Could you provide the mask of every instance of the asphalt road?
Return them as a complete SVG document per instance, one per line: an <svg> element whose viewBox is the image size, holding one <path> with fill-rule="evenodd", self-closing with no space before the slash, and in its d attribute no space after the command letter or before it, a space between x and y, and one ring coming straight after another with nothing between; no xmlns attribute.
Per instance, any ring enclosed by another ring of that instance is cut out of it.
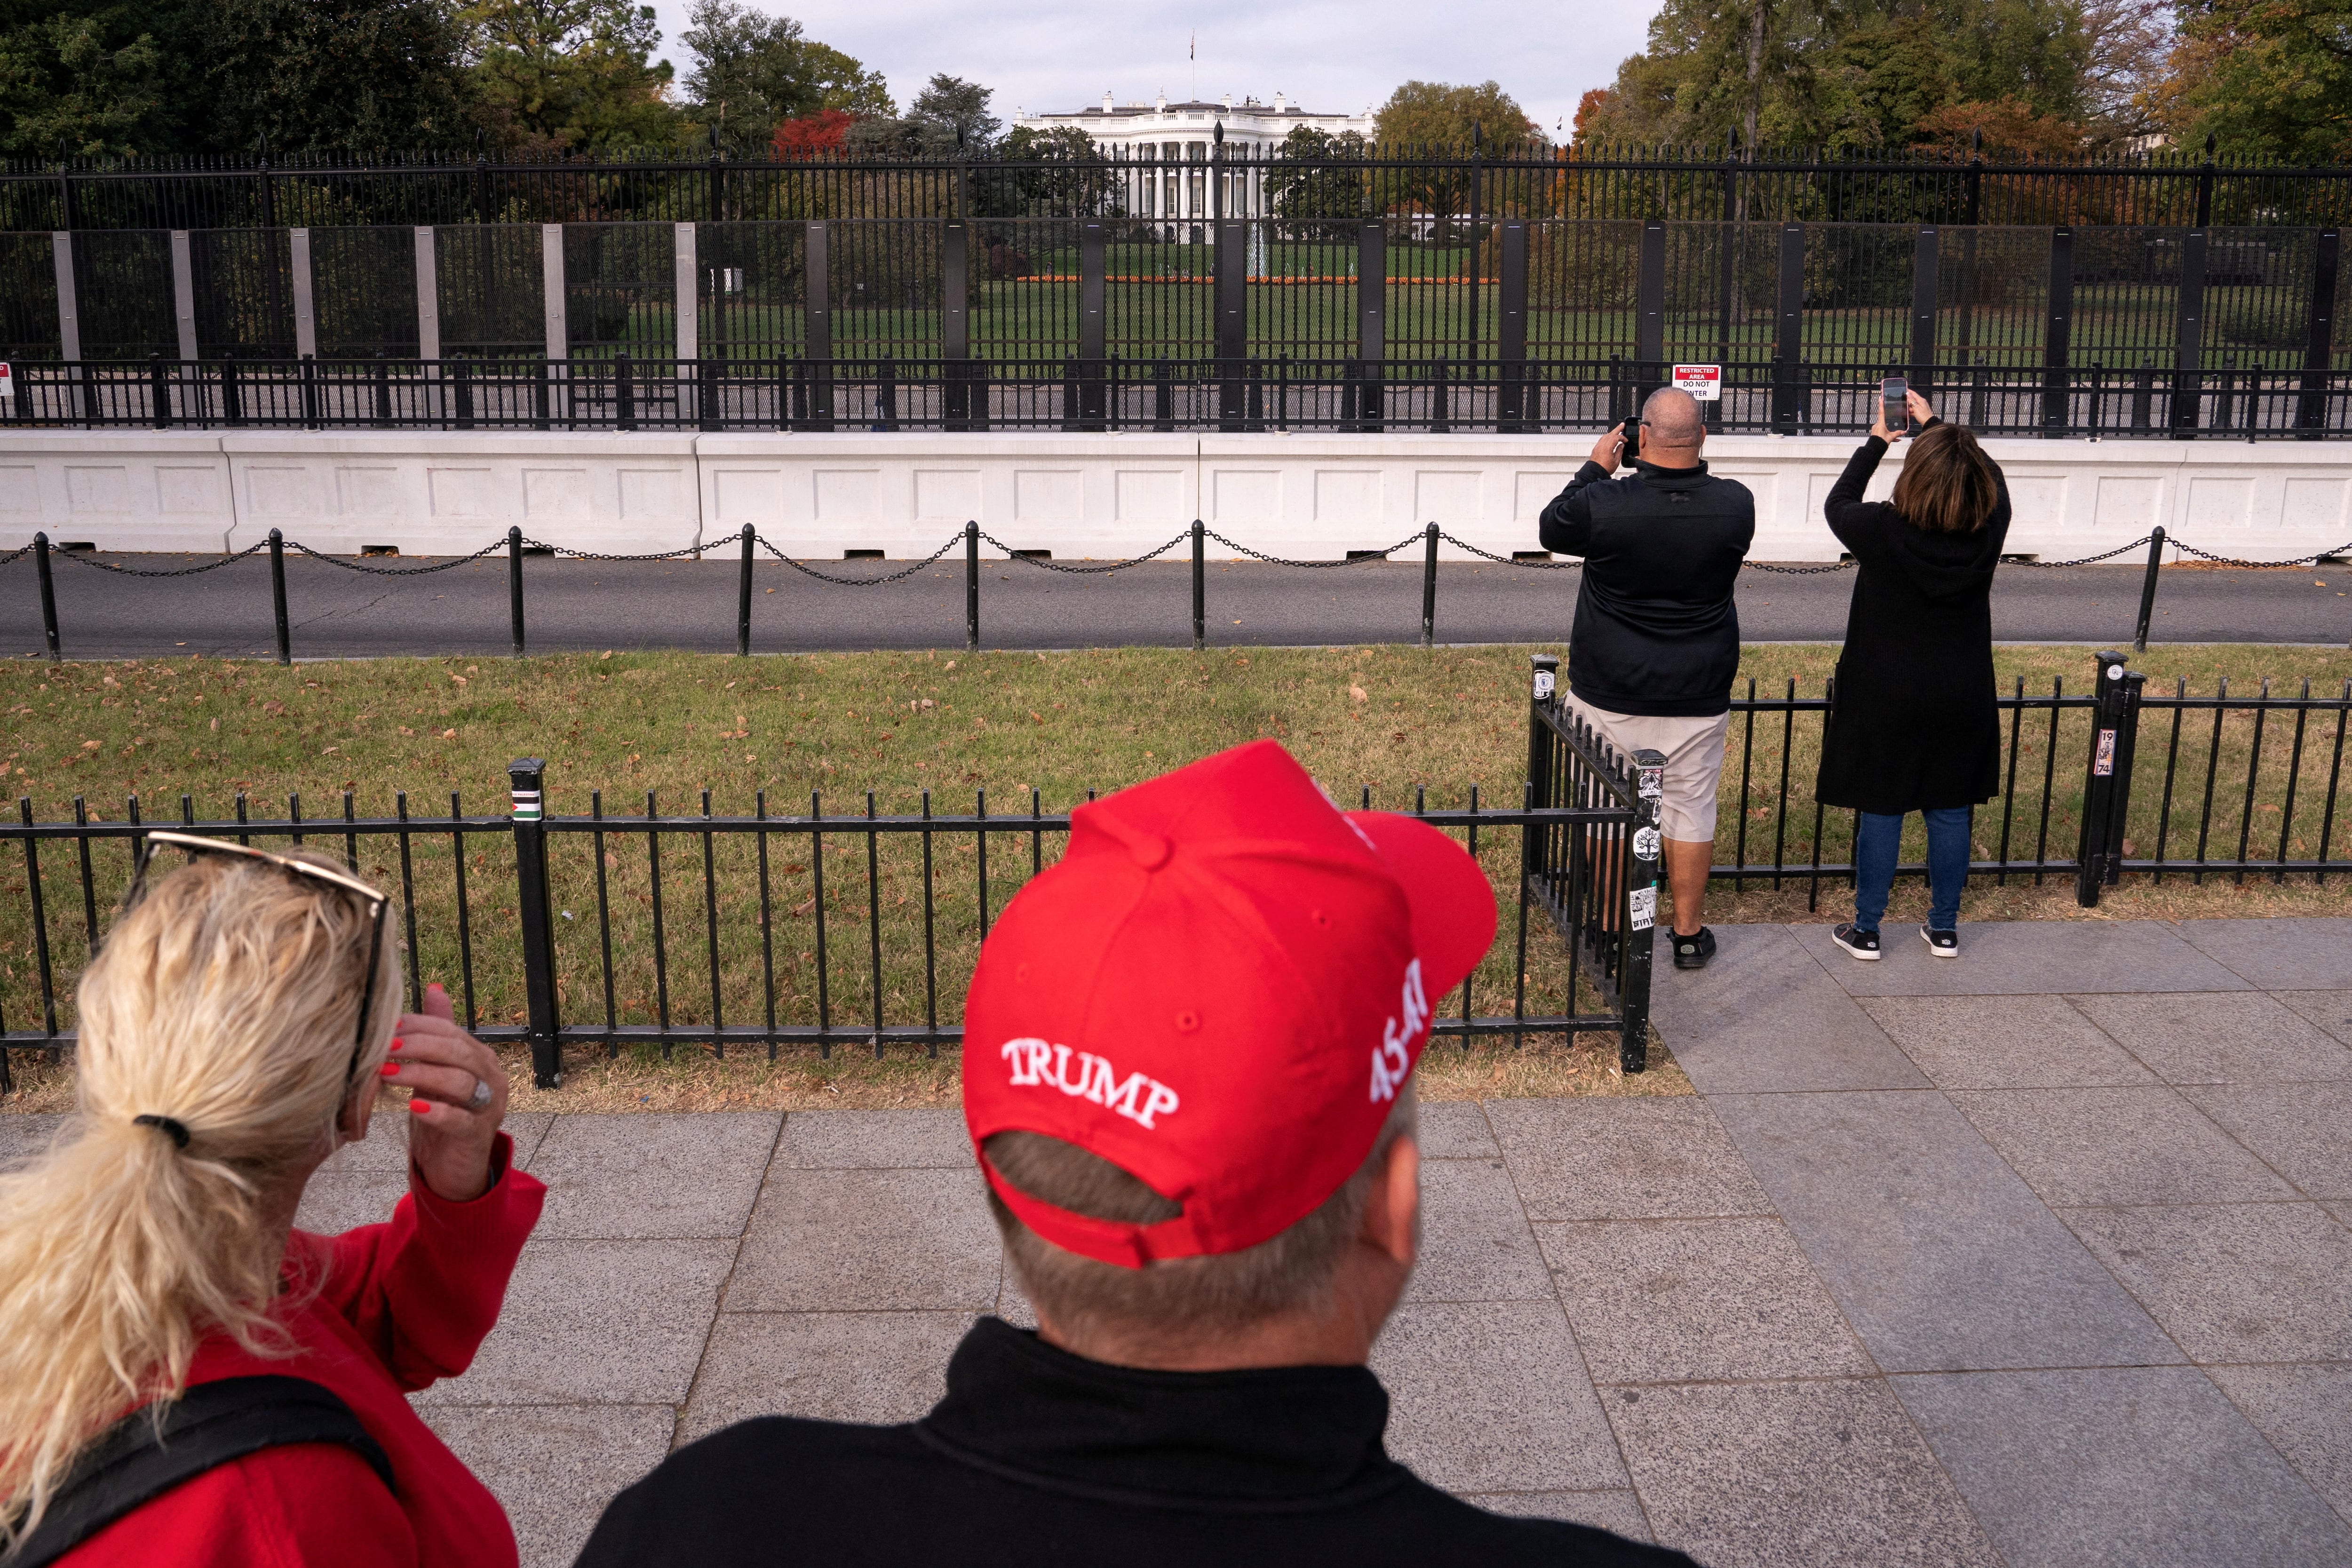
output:
<svg viewBox="0 0 2352 1568"><path fill-rule="evenodd" d="M507 567L501 557L415 577L368 575L297 556L286 563L296 658L505 654L510 647ZM735 645L738 565L732 561L621 563L534 558L525 563L528 645L533 652L667 648L730 652ZM200 576L132 579L60 558L53 567L63 652L70 658L269 657L275 645L267 556L258 555ZM1329 645L1418 639L1422 583L1419 563L1368 563L1318 570L1213 562L1207 574L1207 635L1217 645ZM1189 565L1180 560L1080 577L1015 561L982 563L981 626L983 647L1024 648L1190 643ZM754 567L752 647L761 652L961 647L965 636L962 563L950 559L890 584L838 587L768 560ZM2352 565L2268 571L2166 570L2161 574L2152 641L2347 644L2352 634ZM2006 567L1995 582L1992 630L2001 642L2116 643L2132 637L2142 574L2137 566ZM1445 643L1563 641L1572 616L1580 572L1448 563L1439 568L1436 637ZM1752 641L1829 641L1842 637L1853 574L1784 575L1751 569L1742 574L1738 595L1743 636ZM0 654L37 657L44 647L35 566L29 556L0 569ZM903 563L823 563L830 574L870 579L903 570ZM111 555L98 558L152 570L199 563L203 557Z"/></svg>

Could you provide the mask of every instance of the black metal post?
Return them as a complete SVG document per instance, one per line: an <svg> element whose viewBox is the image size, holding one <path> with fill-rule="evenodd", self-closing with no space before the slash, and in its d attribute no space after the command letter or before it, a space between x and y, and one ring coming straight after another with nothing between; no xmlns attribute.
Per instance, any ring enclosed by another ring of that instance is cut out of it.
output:
<svg viewBox="0 0 2352 1568"><path fill-rule="evenodd" d="M1169 360L1163 357L1155 360L1153 373L1153 395L1154 399L1153 429L1157 432L1171 432L1175 429L1172 367Z"/></svg>
<svg viewBox="0 0 2352 1568"><path fill-rule="evenodd" d="M162 354L151 354L151 409L154 428L161 430L171 428L172 412L169 381Z"/></svg>
<svg viewBox="0 0 2352 1568"><path fill-rule="evenodd" d="M1783 434L1796 434L1806 393L1801 378L1804 247L1804 225L1788 222L1781 228L1779 259L1772 421L1775 429Z"/></svg>
<svg viewBox="0 0 2352 1568"><path fill-rule="evenodd" d="M1496 428L1503 433L1517 433L1528 428L1525 393L1528 289L1528 233L1525 220L1510 219L1500 225L1501 268L1499 278L1497 355L1499 380Z"/></svg>
<svg viewBox="0 0 2352 1568"><path fill-rule="evenodd" d="M1639 258L1635 358L1636 407L1643 392L1664 380L1665 232L1664 220L1655 216L1645 220L1640 242Z"/></svg>
<svg viewBox="0 0 2352 1568"><path fill-rule="evenodd" d="M1421 637L1422 646L1425 648L1433 647L1433 626L1436 603L1438 551L1440 533L1439 526L1433 521L1426 524L1423 571L1422 628Z"/></svg>
<svg viewBox="0 0 2352 1568"><path fill-rule="evenodd" d="M1205 531L1202 521L1195 518L1191 530L1192 559L1192 617L1193 651L1203 651L1205 645L1205 572L1204 551Z"/></svg>
<svg viewBox="0 0 2352 1568"><path fill-rule="evenodd" d="M1910 363L1907 372L1910 384L1924 395L1930 395L1937 357L1937 318L1939 293L1939 238L1937 227L1922 225L1916 233Z"/></svg>
<svg viewBox="0 0 2352 1568"><path fill-rule="evenodd" d="M1081 431L1102 431L1105 427L1105 374L1107 355L1106 302L1107 284L1107 225L1097 220L1089 220L1080 225L1079 368L1079 393L1076 413L1077 426Z"/></svg>
<svg viewBox="0 0 2352 1568"><path fill-rule="evenodd" d="M699 428L705 432L718 432L724 428L719 393L720 361L704 355L696 362L697 400Z"/></svg>
<svg viewBox="0 0 2352 1568"><path fill-rule="evenodd" d="M2184 236L2179 280L2177 341L2169 422L2176 438L2191 439L2200 422L2202 330L2209 234L2201 227ZM2210 203L2210 195L2200 188L2200 209Z"/></svg>
<svg viewBox="0 0 2352 1568"><path fill-rule="evenodd" d="M34 542L37 583L47 656L53 663L61 658L59 627L54 593L49 542L45 531L37 531Z"/></svg>
<svg viewBox="0 0 2352 1568"><path fill-rule="evenodd" d="M952 432L966 429L970 405L969 361L970 352L968 300L969 277L969 224L958 219L944 224L942 253L942 353L944 378L944 421L946 429Z"/></svg>
<svg viewBox="0 0 2352 1568"><path fill-rule="evenodd" d="M1621 1069L1628 1075L1645 1071L1659 869L1663 844L1660 828L1665 756L1655 750L1638 750L1628 760L1636 786L1634 829L1628 835L1622 948L1618 980L1621 1023Z"/></svg>
<svg viewBox="0 0 2352 1568"><path fill-rule="evenodd" d="M823 432L834 428L832 311L829 303L829 226L824 222L809 222L804 229L804 361L810 372L810 404L807 427Z"/></svg>
<svg viewBox="0 0 2352 1568"><path fill-rule="evenodd" d="M528 757L510 763L511 818L518 880L518 913L521 937L530 1043L535 1087L555 1089L562 1084L559 1006L543 809L543 761Z"/></svg>
<svg viewBox="0 0 2352 1568"><path fill-rule="evenodd" d="M525 619L522 563L523 558L523 541L519 526L510 526L508 536L510 624L513 657L522 658L526 650Z"/></svg>
<svg viewBox="0 0 2352 1568"><path fill-rule="evenodd" d="M268 532L268 544L278 662L282 666L290 665L290 626L285 571L282 531L273 527Z"/></svg>
<svg viewBox="0 0 2352 1568"><path fill-rule="evenodd" d="M2061 225L2053 229L2049 255L2048 310L2045 331L2043 405L2042 422L2045 438L2059 438L2066 435L2071 405L2071 326L2074 272L2074 229Z"/></svg>
<svg viewBox="0 0 2352 1568"><path fill-rule="evenodd" d="M299 371L304 428L313 430L320 428L320 407L315 355L305 354L299 357Z"/></svg>
<svg viewBox="0 0 2352 1568"><path fill-rule="evenodd" d="M755 528L747 524L741 533L740 564L739 577L738 656L749 656L751 637L755 536Z"/></svg>
<svg viewBox="0 0 2352 1568"><path fill-rule="evenodd" d="M2100 889L2105 884L2105 858L2114 805L2114 787L2121 734L2121 710L2125 662L2121 652L2103 651L2097 654L2091 754L2088 758L2081 829L2078 842L2076 891L2078 907L2097 908Z"/></svg>
<svg viewBox="0 0 2352 1568"><path fill-rule="evenodd" d="M2327 426L2327 373L2332 363L2333 309L2340 264L2340 230L2327 226L2317 235L2308 313L2305 368L2296 421L2299 439L2316 439Z"/></svg>
<svg viewBox="0 0 2352 1568"><path fill-rule="evenodd" d="M1358 241L1358 339L1356 357L1361 364L1354 429L1368 433L1379 433L1382 422L1381 367L1385 355L1385 305L1387 284L1385 252L1385 219L1369 216L1361 221Z"/></svg>
<svg viewBox="0 0 2352 1568"><path fill-rule="evenodd" d="M980 644L979 531L975 521L968 521L965 531L967 650L976 653Z"/></svg>
<svg viewBox="0 0 2352 1568"><path fill-rule="evenodd" d="M455 403L455 427L462 432L474 427L474 409L469 360L460 353L453 362L452 382Z"/></svg>
<svg viewBox="0 0 2352 1568"><path fill-rule="evenodd" d="M625 351L614 353L613 365L615 391L615 423L618 430L633 431L636 428L634 382L630 355Z"/></svg>
<svg viewBox="0 0 2352 1568"><path fill-rule="evenodd" d="M2136 652L2146 652L2158 586L2162 552L2167 540L2166 530L2159 524L2152 529L2137 617L2134 647Z"/></svg>
<svg viewBox="0 0 2352 1568"><path fill-rule="evenodd" d="M1218 362L1218 428L1230 433L1244 430L1246 419L1244 366L1246 349L1246 282L1247 222L1225 219L1216 225L1217 243L1214 255L1215 350Z"/></svg>

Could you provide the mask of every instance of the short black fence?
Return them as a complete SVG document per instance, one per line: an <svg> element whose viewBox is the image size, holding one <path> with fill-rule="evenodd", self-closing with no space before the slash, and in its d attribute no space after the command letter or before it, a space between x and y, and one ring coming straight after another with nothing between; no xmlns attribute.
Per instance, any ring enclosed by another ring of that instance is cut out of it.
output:
<svg viewBox="0 0 2352 1568"><path fill-rule="evenodd" d="M1261 563L1307 570L1340 569L1390 560L1418 543L1422 548L1421 647L1434 647L1437 633L1439 549L1444 542L1491 563L1527 571L1580 570L1580 559L1552 560L1542 551L1500 555L1458 539L1433 522L1383 549L1351 551L1339 560L1305 561L1281 558L1232 540L1195 519L1187 530L1142 555L1118 562L1055 562L1044 551L1015 549L970 521L928 556L894 570L859 575L826 570L781 552L751 526L698 545L626 556L579 551L528 539L519 529L469 554L415 565L392 565L314 551L272 528L265 539L238 552L188 567L149 568L100 560L92 549L56 547L42 531L30 543L0 556L0 568L32 554L47 657L62 659L65 641L54 589L55 559L128 578L175 578L206 574L266 552L270 573L278 662L293 661L292 616L284 560L289 550L354 574L397 578L436 574L503 552L507 559L511 652L524 658L529 647L524 563L530 554L629 562L698 559L736 549L737 653L749 657L753 644L754 570L760 552L811 580L845 588L883 588L916 576L962 545L966 647L976 652L982 646L982 543L1030 568L1068 576L1102 576L1159 559L1190 542L1192 645L1197 651L1207 647L1209 542ZM2352 550L2352 542L2289 561L2254 562L2222 556L2170 538L2160 525L2140 538L2091 556L2059 563L2020 557L2018 567L2056 569L2113 560L2146 550L2134 647L2144 651L2150 632L2165 551L2168 547L2208 563L2252 570L2337 561ZM1820 574L1850 569L1851 560L1814 566L1747 562L1749 570L1787 574Z"/></svg>
<svg viewBox="0 0 2352 1568"><path fill-rule="evenodd" d="M0 426L54 428L790 432L913 431L1486 433L1588 432L1626 418L1669 374L1669 364L1622 356L1586 360L1210 358L917 359L655 359L625 352L598 359L385 357L19 362ZM1866 430L1876 417L1882 374L1906 375L1954 418L1987 435L2041 437L2323 438L2352 428L2352 369L2279 367L2226 353L2210 369L2126 356L2074 363L1914 366L1890 355L1853 363L1803 359L1724 364L1719 399L1704 405L1711 432L1843 435Z"/></svg>
<svg viewBox="0 0 2352 1568"><path fill-rule="evenodd" d="M2275 690L2270 680L2234 694L2224 678L2211 694L2191 694L2185 679L2152 693L2121 652L2101 652L2090 681L2073 690L2054 677L2047 692L2027 692L2022 676L1998 700L2002 742L2000 799L1976 812L1971 874L2002 885L2072 880L2084 908L2126 872L2165 878L2286 880L2352 872L2352 848L2343 819L2345 750L2352 679L2336 693ZM1818 908L1822 886L1852 881L1855 813L1824 807L1811 794L1822 731L1835 702L1834 682L1820 696L1800 696L1793 679L1782 694L1759 695L1753 680L1732 704L1732 736L1720 790L1716 879L1737 889L1805 885L1808 909ZM1925 876L1923 828L1908 821L1900 876Z"/></svg>
<svg viewBox="0 0 2352 1568"><path fill-rule="evenodd" d="M230 821L200 821L185 795L172 826L247 841L308 844L398 889L413 1008L425 980L451 975L459 1016L484 1040L529 1043L541 1085L560 1083L566 1048L615 1055L626 1045L778 1049L780 1046L939 1047L961 1042L961 996L992 920L1066 837L1069 815L1045 812L1037 793L1007 813L977 793L970 814L938 815L926 790L914 814L881 814L875 792L845 815L813 793L806 816L775 815L761 791L750 815L717 816L708 790L696 815L666 815L650 791L639 814L611 814L595 790L582 815L548 814L544 763L514 763L508 816L468 816L453 792L446 816L413 815L404 792L391 817L361 818L348 791L337 816L305 821L299 795L278 821L253 820L241 794ZM1645 1070L1656 797L1639 794L1638 771L1560 716L1543 679L1530 709L1531 752L1540 767L1516 806L1434 807L1416 790L1410 814L1458 836L1496 884L1504 933L1479 969L1437 1006L1434 1033L1454 1039L1615 1033L1623 1071ZM134 796L115 821L99 820L79 798L72 823L36 823L29 798L0 836L19 841L24 879L0 906L0 1088L7 1087L7 1047L53 1049L75 1038L70 996L79 972L99 947L149 822Z"/></svg>

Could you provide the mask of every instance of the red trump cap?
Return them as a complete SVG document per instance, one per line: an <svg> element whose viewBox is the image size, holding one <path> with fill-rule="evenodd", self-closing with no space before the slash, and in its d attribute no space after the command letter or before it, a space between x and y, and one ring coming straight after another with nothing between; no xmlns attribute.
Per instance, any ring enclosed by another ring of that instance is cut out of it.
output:
<svg viewBox="0 0 2352 1568"><path fill-rule="evenodd" d="M1222 752L1074 811L1066 855L1014 897L984 943L967 999L962 1074L967 1123L976 1146L997 1131L1027 1131L1071 1142L1120 1167L1183 1209L1176 1218L1143 1225L1082 1216L1020 1193L980 1157L991 1186L1031 1230L1064 1249L1121 1266L1243 1250L1270 1239L1314 1211L1360 1168L1428 1037L1433 1003L1464 981L1491 943L1497 921L1492 889L1471 856L1441 831L1395 813L1341 813L1281 745L1265 740Z"/></svg>

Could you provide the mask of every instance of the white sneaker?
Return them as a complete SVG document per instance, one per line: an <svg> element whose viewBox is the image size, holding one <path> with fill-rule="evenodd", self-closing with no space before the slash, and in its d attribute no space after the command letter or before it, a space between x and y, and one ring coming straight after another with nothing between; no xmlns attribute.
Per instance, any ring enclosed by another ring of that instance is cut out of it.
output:
<svg viewBox="0 0 2352 1568"><path fill-rule="evenodd" d="M1956 958L1960 954L1957 930L1934 930L1923 924L1919 932L1935 956L1948 959Z"/></svg>

